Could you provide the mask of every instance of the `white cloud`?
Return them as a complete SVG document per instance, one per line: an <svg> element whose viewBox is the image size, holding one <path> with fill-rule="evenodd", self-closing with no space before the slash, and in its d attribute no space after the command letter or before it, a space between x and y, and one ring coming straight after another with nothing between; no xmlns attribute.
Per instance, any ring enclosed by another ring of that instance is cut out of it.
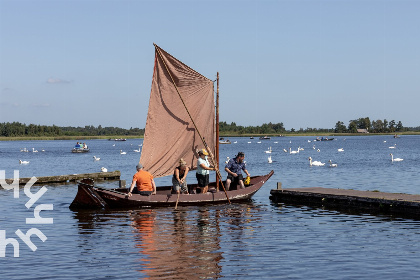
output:
<svg viewBox="0 0 420 280"><path fill-rule="evenodd" d="M66 84L71 83L74 81L70 81L56 78L49 78L47 81L48 84Z"/></svg>

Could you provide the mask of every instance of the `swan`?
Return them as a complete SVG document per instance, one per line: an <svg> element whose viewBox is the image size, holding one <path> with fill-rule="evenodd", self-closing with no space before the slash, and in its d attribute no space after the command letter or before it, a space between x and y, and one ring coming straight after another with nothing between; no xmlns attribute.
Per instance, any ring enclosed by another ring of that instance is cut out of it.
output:
<svg viewBox="0 0 420 280"><path fill-rule="evenodd" d="M32 147L33 152L39 152L33 148Z"/></svg>
<svg viewBox="0 0 420 280"><path fill-rule="evenodd" d="M101 169L102 172L108 172L107 168L103 167Z"/></svg>
<svg viewBox="0 0 420 280"><path fill-rule="evenodd" d="M266 151L264 152L267 153L271 154L272 152L272 150L270 146L269 149Z"/></svg>
<svg viewBox="0 0 420 280"><path fill-rule="evenodd" d="M395 146L390 146L389 149L395 149L396 148L396 144L393 145Z"/></svg>
<svg viewBox="0 0 420 280"><path fill-rule="evenodd" d="M301 148L299 145L298 150L299 151L303 151L304 149L305 148Z"/></svg>
<svg viewBox="0 0 420 280"><path fill-rule="evenodd" d="M314 144L313 147L314 151L316 149Z"/></svg>
<svg viewBox="0 0 420 280"><path fill-rule="evenodd" d="M43 149L40 151L45 152L45 150Z"/></svg>
<svg viewBox="0 0 420 280"><path fill-rule="evenodd" d="M232 142L235 144L238 142L236 141Z"/></svg>
<svg viewBox="0 0 420 280"><path fill-rule="evenodd" d="M93 156L93 157L95 161L99 161L101 159L96 157L97 156Z"/></svg>
<svg viewBox="0 0 420 280"><path fill-rule="evenodd" d="M278 142L277 141L273 142L277 144Z"/></svg>
<svg viewBox="0 0 420 280"><path fill-rule="evenodd" d="M120 150L120 154L123 155L127 154L125 153L127 152L122 152L124 151Z"/></svg>
<svg viewBox="0 0 420 280"><path fill-rule="evenodd" d="M394 158L392 153L390 153L391 157L391 160L392 162L397 161L403 161L403 159L401 158Z"/></svg>
<svg viewBox="0 0 420 280"><path fill-rule="evenodd" d="M230 158L228 156L227 159L225 162L227 164L229 162Z"/></svg>
<svg viewBox="0 0 420 280"><path fill-rule="evenodd" d="M317 152L320 152L320 149L318 147Z"/></svg>
<svg viewBox="0 0 420 280"><path fill-rule="evenodd" d="M29 152L29 149L28 151L26 147L20 150L22 152Z"/></svg>
<svg viewBox="0 0 420 280"><path fill-rule="evenodd" d="M114 146L115 146L115 144L111 145Z"/></svg>
<svg viewBox="0 0 420 280"><path fill-rule="evenodd" d="M268 158L268 163L272 163L272 160L270 155Z"/></svg>
<svg viewBox="0 0 420 280"><path fill-rule="evenodd" d="M307 140L309 144L311 141L311 140Z"/></svg>
<svg viewBox="0 0 420 280"><path fill-rule="evenodd" d="M289 152L285 149L282 150L286 153Z"/></svg>
<svg viewBox="0 0 420 280"><path fill-rule="evenodd" d="M345 150L343 148L339 148L338 151L339 152L343 152Z"/></svg>
<svg viewBox="0 0 420 280"><path fill-rule="evenodd" d="M135 152L140 152L140 148L137 150L132 150Z"/></svg>
<svg viewBox="0 0 420 280"><path fill-rule="evenodd" d="M22 164L29 164L29 161L25 161L19 160L19 163Z"/></svg>
<svg viewBox="0 0 420 280"><path fill-rule="evenodd" d="M323 166L326 164L319 161L313 161L312 163L312 159L311 157L307 158L309 159L310 166Z"/></svg>
<svg viewBox="0 0 420 280"><path fill-rule="evenodd" d="M259 144L262 142L260 141L256 142Z"/></svg>
<svg viewBox="0 0 420 280"><path fill-rule="evenodd" d="M290 147L289 149L289 153L292 154L296 154L300 152L298 151L292 151Z"/></svg>
<svg viewBox="0 0 420 280"><path fill-rule="evenodd" d="M253 143L249 141L248 143Z"/></svg>
<svg viewBox="0 0 420 280"><path fill-rule="evenodd" d="M329 167L337 167L337 164L333 164L331 160L329 160L329 164L330 162Z"/></svg>

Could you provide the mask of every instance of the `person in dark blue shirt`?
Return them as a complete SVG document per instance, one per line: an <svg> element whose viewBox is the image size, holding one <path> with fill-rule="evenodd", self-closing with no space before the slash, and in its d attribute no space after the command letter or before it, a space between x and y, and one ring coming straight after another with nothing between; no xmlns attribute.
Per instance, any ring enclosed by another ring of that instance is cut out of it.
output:
<svg viewBox="0 0 420 280"><path fill-rule="evenodd" d="M243 170L246 174L246 175L250 177L250 175L247 170L246 167L246 163L244 162L244 158L245 156L243 152L239 152L236 156L235 158L230 159L225 167L225 170L228 174L226 182L226 190L229 190L230 186L232 182L237 186L239 183L240 188L245 188L243 181L243 176L241 172Z"/></svg>

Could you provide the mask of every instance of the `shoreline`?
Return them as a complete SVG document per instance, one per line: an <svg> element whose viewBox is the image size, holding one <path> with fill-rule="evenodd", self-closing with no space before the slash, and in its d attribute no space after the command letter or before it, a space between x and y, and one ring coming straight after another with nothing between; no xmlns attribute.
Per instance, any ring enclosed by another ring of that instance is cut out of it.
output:
<svg viewBox="0 0 420 280"><path fill-rule="evenodd" d="M388 133L367 133L369 134L361 133L287 133L279 135L280 134L220 134L220 137L247 137L245 138L253 137L257 138L262 136L277 137L294 137L298 136L317 137L327 137L348 136L346 137L355 136L374 136L385 135L392 136L396 134L400 136L415 135L420 135L420 132L416 132L410 131L412 132ZM136 136L115 135L113 136L40 136L36 137L32 136L16 137L0 137L0 141L9 141L42 140L85 140L104 139L104 140L120 138L131 139L142 139L145 137L136 135Z"/></svg>

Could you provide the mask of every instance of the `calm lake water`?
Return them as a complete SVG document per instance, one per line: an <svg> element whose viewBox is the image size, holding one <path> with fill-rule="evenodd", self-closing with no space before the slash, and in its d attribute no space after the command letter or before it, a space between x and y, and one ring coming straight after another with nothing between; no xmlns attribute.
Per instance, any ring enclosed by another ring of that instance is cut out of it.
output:
<svg viewBox="0 0 420 280"><path fill-rule="evenodd" d="M13 245L6 245L6 257L0 257L1 279L215 279L219 278L236 279L412 279L417 278L420 272L420 221L383 215L377 216L361 213L357 215L319 208L273 203L269 200L269 192L276 187L277 182L282 182L283 188L322 187L420 194L420 136L402 136L398 139L388 136L359 136L355 137L338 137L335 141L313 142L314 137L280 137L264 140L231 137L232 145L221 145L221 162L241 151L245 152L249 172L253 175L267 174L272 168L276 173L248 203L226 205L191 207L178 207L177 211L168 208L107 211L72 211L68 208L77 191L77 184L46 186L47 190L31 208L24 207L29 199L21 187L18 199L13 197L13 191L0 188L0 233L5 230L6 238L15 238L19 244L19 257L13 258ZM18 169L22 177L98 172L105 166L109 171L120 170L125 181L130 182L140 155L135 151L142 143L142 139L131 139L124 142L97 140L86 141L92 152L84 154L69 153L76 141L26 141L0 142L0 170L5 170L6 178L13 178L13 171ZM34 252L14 233L19 229L24 233L35 227L47 237L44 243L34 234L31 239L38 249ZM26 224L26 218L34 217L34 207L41 204L53 204L53 210L41 210L41 218L53 218L53 224ZM308 157L327 163L322 167L310 167ZM170 178L158 178L158 185L170 185ZM272 164L268 163L266 150L272 146ZM118 182L97 182L106 187L116 187ZM390 153L405 160L392 163ZM304 148L297 154L284 153L283 149L298 150ZM335 168L328 168L328 160L339 165ZM43 186L33 186L30 190L35 193ZM194 173L190 172L189 182L195 182ZM19 159L31 162L26 165L19 165ZM24 148L38 152L20 152ZM100 157L100 161L94 161L93 156ZM121 156L120 149L128 153Z"/></svg>

